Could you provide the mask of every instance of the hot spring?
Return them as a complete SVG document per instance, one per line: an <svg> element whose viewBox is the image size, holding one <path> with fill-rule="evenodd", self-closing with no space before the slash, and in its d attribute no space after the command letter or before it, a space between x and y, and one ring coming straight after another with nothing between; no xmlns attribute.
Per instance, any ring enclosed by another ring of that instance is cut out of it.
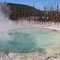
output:
<svg viewBox="0 0 60 60"><path fill-rule="evenodd" d="M58 52L59 54L60 50L60 33L47 30L43 29L38 29L39 28L34 24L30 23L26 21L25 22L24 20L22 25L20 21L16 26L15 22L11 22L13 21L8 18L9 16L10 10L8 6L4 3L1 3L0 6L0 50L7 51L15 52L26 53L34 52L43 53L53 53L51 52L55 53ZM7 9L8 12L6 14L3 12L7 12L5 10ZM33 26L35 28L34 30L33 28ZM29 28L32 28L32 29L28 29ZM26 28L27 28L27 29L23 29ZM37 30L36 28L37 27Z"/></svg>
<svg viewBox="0 0 60 60"><path fill-rule="evenodd" d="M17 52L24 53L36 52L45 53L50 53L54 52L52 53L59 52L60 52L60 34L56 32L51 31L43 29L19 29L15 30L12 30L7 33L5 32L6 33L1 32L0 35L0 50L9 51Z"/></svg>

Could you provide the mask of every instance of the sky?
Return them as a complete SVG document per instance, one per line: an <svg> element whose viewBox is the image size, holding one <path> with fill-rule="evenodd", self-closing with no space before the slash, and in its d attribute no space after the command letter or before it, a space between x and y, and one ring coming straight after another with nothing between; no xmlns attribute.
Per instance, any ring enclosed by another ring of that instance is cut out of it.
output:
<svg viewBox="0 0 60 60"><path fill-rule="evenodd" d="M35 8L42 10L43 10L45 6L48 7L47 9L49 9L49 7L53 5L55 9L57 4L59 5L59 10L60 8L60 0L0 0L0 2L5 2L14 3L27 5L31 6L35 6Z"/></svg>

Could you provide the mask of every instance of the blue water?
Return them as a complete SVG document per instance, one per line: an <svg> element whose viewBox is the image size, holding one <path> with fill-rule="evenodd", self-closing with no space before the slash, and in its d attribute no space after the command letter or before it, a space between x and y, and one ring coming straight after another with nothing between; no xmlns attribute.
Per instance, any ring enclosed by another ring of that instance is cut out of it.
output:
<svg viewBox="0 0 60 60"><path fill-rule="evenodd" d="M0 50L11 51L19 52L22 53L35 52L39 52L42 53L40 52L46 53L44 52L48 53L46 52L52 52L54 50L55 51L59 51L60 49L60 34L56 32L51 31L43 29L21 29L17 30L10 31L7 33L8 32L4 33L0 33Z"/></svg>

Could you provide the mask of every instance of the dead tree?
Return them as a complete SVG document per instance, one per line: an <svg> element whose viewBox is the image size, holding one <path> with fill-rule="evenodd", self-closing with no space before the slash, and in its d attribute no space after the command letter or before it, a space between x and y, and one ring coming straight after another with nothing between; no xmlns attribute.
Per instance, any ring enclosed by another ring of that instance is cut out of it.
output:
<svg viewBox="0 0 60 60"><path fill-rule="evenodd" d="M57 4L56 9L56 20L58 24L59 27L59 8Z"/></svg>
<svg viewBox="0 0 60 60"><path fill-rule="evenodd" d="M44 9L44 21L45 25L46 23L47 18L46 20L47 17L47 10L45 6Z"/></svg>
<svg viewBox="0 0 60 60"><path fill-rule="evenodd" d="M54 20L53 17L54 16L53 13L54 12L53 9L53 5L51 5L50 8L50 19L51 25Z"/></svg>

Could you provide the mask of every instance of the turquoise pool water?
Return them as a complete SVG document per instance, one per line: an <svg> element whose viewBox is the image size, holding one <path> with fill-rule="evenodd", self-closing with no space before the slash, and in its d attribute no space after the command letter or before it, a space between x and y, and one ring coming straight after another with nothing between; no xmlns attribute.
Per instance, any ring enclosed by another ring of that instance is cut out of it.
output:
<svg viewBox="0 0 60 60"><path fill-rule="evenodd" d="M7 33L8 32L4 33L0 33L0 50L10 51L14 51L22 53L34 52L47 53L56 52L60 52L60 33L51 31L44 29L21 29L17 30L10 31Z"/></svg>

